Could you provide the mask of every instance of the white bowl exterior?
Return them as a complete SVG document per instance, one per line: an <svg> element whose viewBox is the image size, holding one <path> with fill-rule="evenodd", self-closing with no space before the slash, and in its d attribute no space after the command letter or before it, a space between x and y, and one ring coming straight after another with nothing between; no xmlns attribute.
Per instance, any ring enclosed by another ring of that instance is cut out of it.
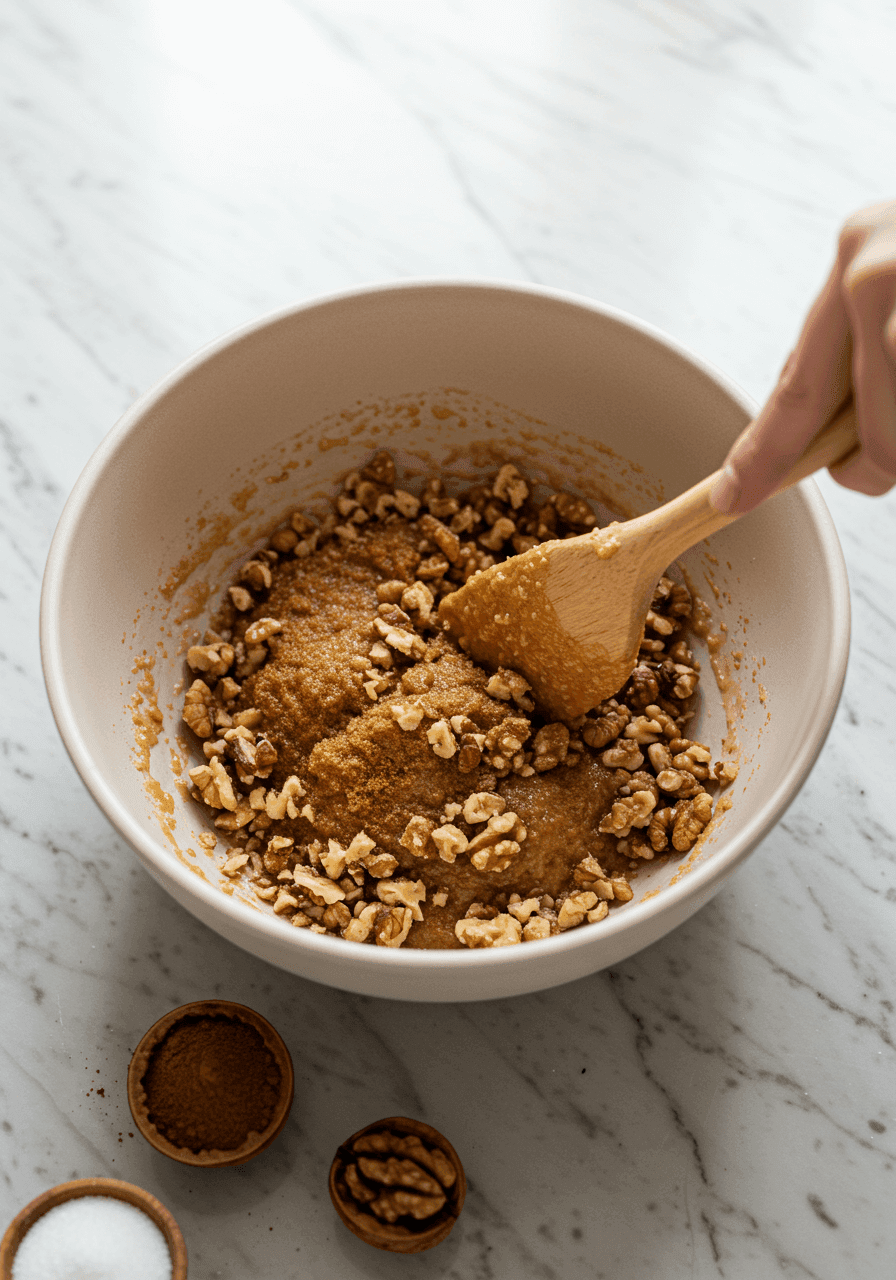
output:
<svg viewBox="0 0 896 1280"><path fill-rule="evenodd" d="M157 881L197 918L252 953L307 978L367 994L414 1000L482 999L543 989L611 965L656 940L702 905L782 814L808 774L832 720L845 673L849 624L847 585L839 543L819 493L811 481L776 499L712 539L722 590L732 591L731 624L746 617L751 652L769 659L761 674L765 702L752 684L738 732L749 766L732 789L736 802L689 871L646 900L625 906L600 925L534 944L486 951L426 952L369 947L308 933L234 900L191 870L164 839L132 757L131 697L135 651L158 652L160 582L186 552L191 523L201 502L240 490L252 459L271 457L299 431L354 405L442 387L462 387L548 423L561 441L591 436L661 479L667 498L688 487L716 466L754 408L733 384L645 324L584 299L528 286L413 282L346 293L260 320L194 356L133 406L97 450L72 492L53 541L45 576L40 629L49 698L65 744L93 796ZM344 441L323 450L311 439L300 452L303 465L268 490L274 514L285 513L315 493L334 491L336 480L359 461L359 445L346 428ZM455 417L430 424L428 431L382 441L439 461L464 448L470 434ZM171 701L183 664L172 643L155 667L161 708ZM239 532L193 574L221 583L241 553ZM198 821L195 806L176 795L168 772L180 843L189 845ZM704 730L718 746L725 723L706 668ZM621 488L635 505L651 506L656 497L635 492ZM550 460L550 444L528 444ZM707 568L695 557L692 573Z"/></svg>

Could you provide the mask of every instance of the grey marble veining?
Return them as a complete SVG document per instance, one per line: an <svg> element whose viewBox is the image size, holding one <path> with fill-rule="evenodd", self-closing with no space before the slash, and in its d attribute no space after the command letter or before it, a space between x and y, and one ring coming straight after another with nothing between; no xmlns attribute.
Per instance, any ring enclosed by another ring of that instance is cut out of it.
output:
<svg viewBox="0 0 896 1280"><path fill-rule="evenodd" d="M392 1004L324 990L264 966L205 930L153 885L85 793L60 744L44 696L35 630L43 560L65 497L92 449L136 394L217 333L272 307L371 279L433 274L534 280L595 296L658 323L763 398L827 269L839 221L854 208L892 193L896 153L895 7L875 0L709 0L479 0L254 0L7 0L0 10L0 418L3 635L0 820L5 911L0 937L0 1208L4 1222L41 1189L72 1176L119 1175L154 1190L181 1221L196 1278L441 1276L469 1280L515 1277L886 1279L896 1273L896 990L896 847L892 819L896 729L896 494L873 503L822 481L848 561L854 608L853 648L843 701L825 750L791 810L725 890L683 928L612 971L523 1000L454 1007ZM134 1139L123 1087L129 1054L145 1028L170 1006L219 993L259 1008L285 1035L297 1068L296 1106L281 1139L256 1163L199 1179ZM466 1211L448 1243L412 1262L374 1253L345 1233L329 1206L325 1173L338 1140L373 1117L398 1111L420 1116L446 1131L463 1156L471 1185Z"/></svg>

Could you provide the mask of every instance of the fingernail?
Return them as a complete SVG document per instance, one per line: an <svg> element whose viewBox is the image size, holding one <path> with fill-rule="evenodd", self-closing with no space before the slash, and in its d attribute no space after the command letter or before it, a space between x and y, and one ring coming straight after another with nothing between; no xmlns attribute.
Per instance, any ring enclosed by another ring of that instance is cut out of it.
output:
<svg viewBox="0 0 896 1280"><path fill-rule="evenodd" d="M725 466L721 474L710 492L709 501L716 510L723 514L731 514L735 507L741 495L741 487L734 469L730 464Z"/></svg>

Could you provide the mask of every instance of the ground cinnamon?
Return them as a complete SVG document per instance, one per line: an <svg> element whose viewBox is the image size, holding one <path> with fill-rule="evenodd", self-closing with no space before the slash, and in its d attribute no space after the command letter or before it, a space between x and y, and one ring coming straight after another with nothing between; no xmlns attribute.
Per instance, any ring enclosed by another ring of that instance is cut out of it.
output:
<svg viewBox="0 0 896 1280"><path fill-rule="evenodd" d="M174 1024L152 1052L142 1082L150 1121L172 1144L198 1152L204 1150L235 1150L244 1144L250 1132L261 1132L270 1124L282 1085L281 1069L257 1030L245 1022L226 1016L186 1016Z"/></svg>

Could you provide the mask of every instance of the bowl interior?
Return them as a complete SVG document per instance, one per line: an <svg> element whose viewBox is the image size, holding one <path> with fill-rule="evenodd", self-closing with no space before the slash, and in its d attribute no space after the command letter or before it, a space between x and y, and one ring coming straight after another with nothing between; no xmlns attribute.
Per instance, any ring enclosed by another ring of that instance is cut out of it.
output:
<svg viewBox="0 0 896 1280"><path fill-rule="evenodd" d="M716 467L752 410L744 394L663 337L616 312L544 290L446 284L372 289L281 313L201 352L135 405L100 447L76 486L57 531L45 579L41 640L51 701L66 744L92 793L159 882L214 928L275 963L323 981L377 994L442 999L536 989L610 964L664 933L697 906L780 815L808 772L831 722L845 668L848 620L842 557L822 501L811 483L779 496L688 554L682 562L694 587L711 605L720 671L729 686L724 700L703 647L703 696L694 734L720 756L724 742L741 765L727 812L686 868L670 864L638 877L636 900L600 926L504 954L391 952L309 935L219 891L216 862L197 842L205 821L181 782L188 751L179 720L185 653L235 568L293 508L318 504L378 447L391 449L407 482L434 468L467 478L510 458L537 481L569 488L623 515L636 514L685 489ZM472 992L459 968L495 973Z"/></svg>

